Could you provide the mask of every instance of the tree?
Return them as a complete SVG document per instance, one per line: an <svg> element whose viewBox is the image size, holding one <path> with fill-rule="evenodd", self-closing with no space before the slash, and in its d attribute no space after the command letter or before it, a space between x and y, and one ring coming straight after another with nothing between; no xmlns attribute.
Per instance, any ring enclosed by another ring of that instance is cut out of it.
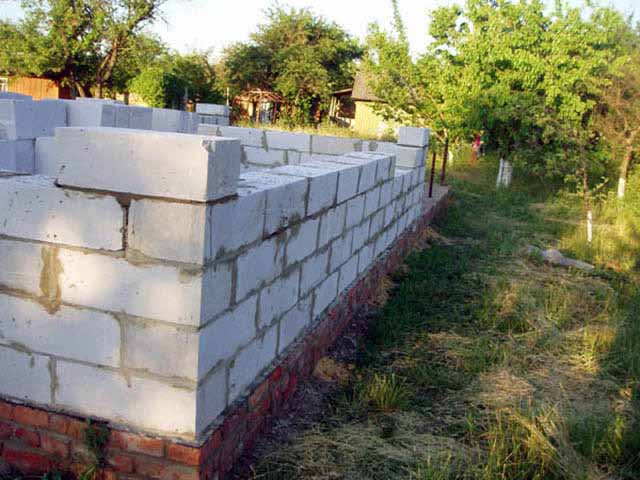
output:
<svg viewBox="0 0 640 480"><path fill-rule="evenodd" d="M362 50L357 41L339 26L313 14L310 10L274 6L266 11L267 23L260 25L248 43L238 43L225 50L223 63L224 81L234 94L257 88L275 91L285 97L288 114L295 123L307 123L312 120L317 121L325 110L332 92L352 85L355 69L354 61L362 56Z"/></svg>
<svg viewBox="0 0 640 480"><path fill-rule="evenodd" d="M22 7L25 12L25 19L15 24L4 22L0 27L0 41L5 47L0 55L0 69L19 75L33 75L47 77L75 87L81 97L90 94L89 87L95 86L97 95L101 97L109 82L120 57L137 35L157 18L161 6L165 0L22 0Z"/></svg>

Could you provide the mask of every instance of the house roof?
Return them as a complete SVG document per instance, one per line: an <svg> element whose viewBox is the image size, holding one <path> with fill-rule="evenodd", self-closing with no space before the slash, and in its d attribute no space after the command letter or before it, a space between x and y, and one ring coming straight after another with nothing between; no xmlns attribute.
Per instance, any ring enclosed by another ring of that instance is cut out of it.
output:
<svg viewBox="0 0 640 480"><path fill-rule="evenodd" d="M361 70L356 74L353 90L352 96L353 100L378 102L381 101L373 92L369 85L369 81L371 77L371 75Z"/></svg>

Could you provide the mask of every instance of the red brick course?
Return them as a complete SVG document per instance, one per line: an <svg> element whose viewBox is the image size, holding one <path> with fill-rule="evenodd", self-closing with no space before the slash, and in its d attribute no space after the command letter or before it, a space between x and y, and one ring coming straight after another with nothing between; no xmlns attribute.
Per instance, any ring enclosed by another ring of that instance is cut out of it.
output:
<svg viewBox="0 0 640 480"><path fill-rule="evenodd" d="M247 398L231 406L225 414L224 421L199 447L186 445L171 439L156 438L112 429L106 449L106 460L99 476L101 480L130 480L143 479L166 480L222 480L243 452L251 448L273 419L287 410L289 401L301 382L310 375L319 360L349 324L356 312L365 305L375 303L378 285L384 277L398 268L419 240L425 227L446 208L449 197L445 196L419 220L413 231L404 233L394 244L391 251L382 259L327 312L322 320L253 390ZM85 444L84 435L87 423L82 419L0 400L0 458L8 465L25 474L37 475L53 469L79 475L88 465L92 457ZM433 206L435 202L425 199L425 207Z"/></svg>

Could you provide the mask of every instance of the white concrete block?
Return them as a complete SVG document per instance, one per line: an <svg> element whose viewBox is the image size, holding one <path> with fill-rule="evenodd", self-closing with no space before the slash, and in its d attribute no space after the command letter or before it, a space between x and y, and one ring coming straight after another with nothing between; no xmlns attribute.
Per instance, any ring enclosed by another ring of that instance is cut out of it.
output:
<svg viewBox="0 0 640 480"><path fill-rule="evenodd" d="M300 290L300 295L304 296L328 276L329 249L316 254L304 261L301 267Z"/></svg>
<svg viewBox="0 0 640 480"><path fill-rule="evenodd" d="M53 313L47 312L40 304L30 300L8 295L0 294L0 333L0 343L8 346L21 345L34 352L102 365L115 367L119 366L120 356L120 326L113 316L98 312L63 306Z"/></svg>
<svg viewBox="0 0 640 480"><path fill-rule="evenodd" d="M240 395L246 387L250 385L263 370L272 362L276 355L277 341L278 339L277 326L275 326L266 331L262 338L256 339L238 354L229 369L229 401L230 403Z"/></svg>
<svg viewBox="0 0 640 480"><path fill-rule="evenodd" d="M335 240L331 244L331 253L329 267L329 272L333 272L346 262L348 261L351 256L352 248L353 230L350 230L343 235Z"/></svg>
<svg viewBox="0 0 640 480"><path fill-rule="evenodd" d="M297 133L281 131L273 131L267 130L265 132L268 149L289 150L293 150L301 152L310 152L311 142L311 135L303 133Z"/></svg>
<svg viewBox="0 0 640 480"><path fill-rule="evenodd" d="M393 179L392 196L393 198L397 198L401 194L403 190L403 184L405 176L401 169L396 169Z"/></svg>
<svg viewBox="0 0 640 480"><path fill-rule="evenodd" d="M301 301L281 318L279 330L279 343L278 352L279 354L285 351L287 347L291 345L300 334L311 322L311 295Z"/></svg>
<svg viewBox="0 0 640 480"><path fill-rule="evenodd" d="M223 203L214 204L210 207L211 243L211 257L215 258L250 244L261 238L264 230L265 222L267 191L261 190L256 191L246 184L237 190L238 196Z"/></svg>
<svg viewBox="0 0 640 480"><path fill-rule="evenodd" d="M196 433L199 437L209 426L222 412L226 406L227 387L226 368L222 368L210 374L197 389Z"/></svg>
<svg viewBox="0 0 640 480"><path fill-rule="evenodd" d="M308 219L303 222L292 227L287 241L286 252L286 267L304 259L313 253L317 247L317 240L320 222L320 219Z"/></svg>
<svg viewBox="0 0 640 480"><path fill-rule="evenodd" d="M363 219L364 215L365 199L365 195L360 195L354 198L353 198L346 203L346 229L349 229L359 224Z"/></svg>
<svg viewBox="0 0 640 480"><path fill-rule="evenodd" d="M365 145L365 149L362 150L366 152L378 153L382 153L391 155L395 155L397 144L392 142L386 142L372 141L367 145Z"/></svg>
<svg viewBox="0 0 640 480"><path fill-rule="evenodd" d="M280 175L275 175L265 172L246 172L241 175L238 184L239 188L246 186L257 191L266 190L266 203L265 234L270 235L286 227L303 219L305 215L305 208L308 189L308 183L306 179Z"/></svg>
<svg viewBox="0 0 640 480"><path fill-rule="evenodd" d="M376 182L385 182L393 178L395 172L396 164L396 160L395 156L386 156L379 159L378 163L378 167L376 177Z"/></svg>
<svg viewBox="0 0 640 480"><path fill-rule="evenodd" d="M335 272L330 276L320 285L315 289L314 294L315 299L314 302L314 309L313 314L314 318L318 318L326 309L329 305L335 301L337 297L337 293L339 276L339 272Z"/></svg>
<svg viewBox="0 0 640 480"><path fill-rule="evenodd" d="M362 150L362 140L351 138L327 136L322 136L312 135L311 150L314 153L333 155L342 155L353 152L357 152Z"/></svg>
<svg viewBox="0 0 640 480"><path fill-rule="evenodd" d="M261 148L247 146L243 146L242 149L243 154L242 157L242 161L250 164L264 166L275 167L285 165L287 162L287 156L285 151L279 150L265 150Z"/></svg>
<svg viewBox="0 0 640 480"><path fill-rule="evenodd" d="M270 282L280 275L283 269L285 243L283 239L279 237L272 237L238 257L237 262L237 289L236 298L240 300L246 297L248 293L266 283Z"/></svg>
<svg viewBox="0 0 640 480"><path fill-rule="evenodd" d="M259 329L269 326L284 313L296 304L299 292L300 276L300 269L295 269L294 271L282 276L278 278L270 285L262 290L260 294L258 324Z"/></svg>
<svg viewBox="0 0 640 480"><path fill-rule="evenodd" d="M384 207L390 204L393 197L393 181L389 180L382 184L381 188L380 197L380 207Z"/></svg>
<svg viewBox="0 0 640 480"><path fill-rule="evenodd" d="M358 273L359 275L364 272L372 265L374 256L374 244L370 243L366 243L360 251L359 255L358 268Z"/></svg>
<svg viewBox="0 0 640 480"><path fill-rule="evenodd" d="M308 167L301 165L290 165L273 169L270 173L278 175L286 175L301 178L308 178L309 190L306 215L311 216L335 204L338 181L338 172L330 169L324 169Z"/></svg>
<svg viewBox="0 0 640 480"><path fill-rule="evenodd" d="M130 110L128 105L115 105L115 127L118 128L126 128L126 129L130 128Z"/></svg>
<svg viewBox="0 0 640 480"><path fill-rule="evenodd" d="M61 172L57 178L60 185L72 186L158 197L197 201L211 201L235 194L240 167L240 146L237 140L171 133L121 129L67 128L57 130L56 137L60 153Z"/></svg>
<svg viewBox="0 0 640 480"><path fill-rule="evenodd" d="M155 131L176 132L186 133L181 131L181 111L177 110L158 108L152 108L151 119L151 129Z"/></svg>
<svg viewBox="0 0 640 480"><path fill-rule="evenodd" d="M199 122L198 121L197 114L192 112L182 111L180 113L180 126L178 132L188 134L196 134L197 132Z"/></svg>
<svg viewBox="0 0 640 480"><path fill-rule="evenodd" d="M332 240L343 234L345 230L346 216L346 203L344 203L331 209L321 217L320 233L319 238L319 248L321 248Z"/></svg>
<svg viewBox="0 0 640 480"><path fill-rule="evenodd" d="M223 105L204 103L196 103L196 112L202 114L210 115L227 116L227 118L230 114L230 110L229 106Z"/></svg>
<svg viewBox="0 0 640 480"><path fill-rule="evenodd" d="M80 364L59 361L56 366L57 376L56 404L82 414L127 424L145 429L176 435L195 436L196 416L196 392L183 386L165 383L155 379L136 376Z"/></svg>
<svg viewBox="0 0 640 480"><path fill-rule="evenodd" d="M351 154L342 157L338 157L333 161L354 165L359 165L362 169L360 173L358 188L357 192L362 193L371 189L375 184L379 157L373 154L366 154L366 157L357 157L356 154Z"/></svg>
<svg viewBox="0 0 640 480"><path fill-rule="evenodd" d="M42 136L52 136L56 127L63 127L67 125L67 115L65 103L53 100L49 101L44 100L36 102L28 100L0 100L0 138L11 139L31 139Z"/></svg>
<svg viewBox="0 0 640 480"><path fill-rule="evenodd" d="M366 218L371 215L380 208L380 196L381 188L377 187L366 193L365 200L365 212L364 214Z"/></svg>
<svg viewBox="0 0 640 480"><path fill-rule="evenodd" d="M197 382L199 336L194 328L183 328L167 324L133 320L128 320L123 323L124 335L124 363L123 367L141 370L155 374L170 377L183 377Z"/></svg>
<svg viewBox="0 0 640 480"><path fill-rule="evenodd" d="M221 126L219 129L220 135L230 138L238 138L243 146L249 146L266 149L266 138L265 131L260 129L239 127L231 126L227 127Z"/></svg>
<svg viewBox="0 0 640 480"><path fill-rule="evenodd" d="M34 145L35 143L33 139L24 139L22 140L0 140L0 171L6 171L20 173L33 174L35 171L35 152Z"/></svg>
<svg viewBox="0 0 640 480"><path fill-rule="evenodd" d="M76 103L97 104L120 105L125 105L122 101L114 99L108 98L84 97L77 97L75 100Z"/></svg>
<svg viewBox="0 0 640 480"><path fill-rule="evenodd" d="M352 250L354 253L359 251L365 244L369 238L370 220L368 219L361 224L357 226L353 229L353 237Z"/></svg>
<svg viewBox="0 0 640 480"><path fill-rule="evenodd" d="M340 269L340 273L338 291L338 296L350 287L356 279L358 274L358 255L353 255Z"/></svg>
<svg viewBox="0 0 640 480"><path fill-rule="evenodd" d="M63 272L59 275L62 301L115 312L122 312L141 317L185 325L197 326L228 307L227 299L230 297L231 271L228 266L220 266L219 270L208 269L204 279L202 274L193 273L166 265L135 265L123 259L97 254L87 254L75 251L61 250L58 255ZM215 295L207 289L213 289L215 284Z"/></svg>
<svg viewBox="0 0 640 480"><path fill-rule="evenodd" d="M40 137L35 140L35 158L34 173L36 174L57 177L59 170L59 155L56 142L55 137Z"/></svg>
<svg viewBox="0 0 640 480"><path fill-rule="evenodd" d="M0 239L0 286L15 290L36 294L40 294L40 284L43 265L42 253L40 245L21 241L16 241Z"/></svg>
<svg viewBox="0 0 640 480"><path fill-rule="evenodd" d="M384 226L386 227L392 223L395 220L396 216L396 201L394 201L386 206L384 210Z"/></svg>
<svg viewBox="0 0 640 480"><path fill-rule="evenodd" d="M14 398L20 400L31 401L48 405L51 401L51 379L49 369L49 358L39 355L27 353L0 346L0 380L0 395Z"/></svg>
<svg viewBox="0 0 640 480"><path fill-rule="evenodd" d="M228 359L232 356L242 347L248 344L256 335L257 295L253 295L207 325L200 331L199 342L198 378L204 378L212 368L220 362Z"/></svg>
<svg viewBox="0 0 640 480"><path fill-rule="evenodd" d="M128 235L128 248L138 251L150 257L180 262L202 265L212 257L209 209L205 204L172 203L143 199L132 201L129 208Z"/></svg>
<svg viewBox="0 0 640 480"><path fill-rule="evenodd" d="M73 127L115 127L116 114L115 105L106 103L98 102L74 101L66 101L68 126Z"/></svg>
<svg viewBox="0 0 640 480"><path fill-rule="evenodd" d="M336 203L341 203L356 196L358 191L358 183L362 167L355 165L341 164L332 162L312 161L314 160L302 163L302 165L314 168L328 168L338 170L338 185Z"/></svg>
<svg viewBox="0 0 640 480"><path fill-rule="evenodd" d="M425 147L429 146L430 130L427 128L403 126L399 128L398 135L398 145L418 147Z"/></svg>
<svg viewBox="0 0 640 480"><path fill-rule="evenodd" d="M114 198L56 188L51 177L31 176L28 177L15 177L0 179L0 205L6 206L0 212L0 234L16 237L55 243L86 247L95 249L116 250L122 249L123 210Z"/></svg>
<svg viewBox="0 0 640 480"><path fill-rule="evenodd" d="M374 214L371 218L369 236L370 239L376 237L382 230L384 226L384 210L380 210Z"/></svg>
<svg viewBox="0 0 640 480"><path fill-rule="evenodd" d="M417 168L425 166L426 152L423 148L417 147L412 147L398 146L396 153L396 165L400 167L411 168Z"/></svg>

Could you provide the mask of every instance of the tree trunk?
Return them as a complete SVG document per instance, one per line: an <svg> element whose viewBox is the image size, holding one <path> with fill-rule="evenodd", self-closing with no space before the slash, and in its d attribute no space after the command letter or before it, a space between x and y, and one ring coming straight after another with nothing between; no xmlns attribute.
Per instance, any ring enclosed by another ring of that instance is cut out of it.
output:
<svg viewBox="0 0 640 480"><path fill-rule="evenodd" d="M619 199L624 198L626 189L626 184L628 177L629 172L633 157L633 150L629 147L626 152L621 165L618 186L618 190L617 195Z"/></svg>

